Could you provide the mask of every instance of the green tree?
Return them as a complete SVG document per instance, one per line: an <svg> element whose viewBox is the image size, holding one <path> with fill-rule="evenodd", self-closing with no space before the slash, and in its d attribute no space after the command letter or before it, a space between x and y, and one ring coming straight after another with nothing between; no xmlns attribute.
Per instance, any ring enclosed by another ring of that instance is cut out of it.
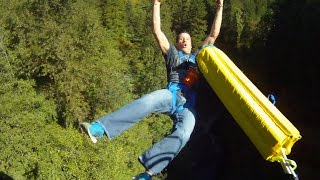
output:
<svg viewBox="0 0 320 180"><path fill-rule="evenodd" d="M209 33L208 31L208 27L210 30L211 26L209 28L206 17L207 19L207 14L211 12L207 12L206 9L212 9L210 5L206 4L205 3L203 0L195 0L197 1L192 1L192 2L189 9L188 18L191 22L190 26L191 30L190 32L192 36L193 47L197 48L201 46L204 39L207 35ZM211 20L210 24L210 26L212 22Z"/></svg>
<svg viewBox="0 0 320 180"><path fill-rule="evenodd" d="M151 31L151 14L152 8L151 4L147 4L146 2L138 2L134 4L128 3L127 10L128 17L129 21L128 26L128 35L127 39L131 44L130 48L126 48L125 55L130 61L130 69L132 76L134 80L135 89L134 93L139 96L157 89L163 88L166 83L166 74L164 60L159 48L154 39L153 35Z"/></svg>
<svg viewBox="0 0 320 180"><path fill-rule="evenodd" d="M87 117L93 119L114 110L132 99L132 75L129 71L129 65L122 48L122 36L114 29L107 29L101 21L101 14L100 4L80 1L12 1L6 6L1 6L1 38L1 85L1 118L0 127L1 139L0 170L16 179L71 179L75 178L94 179L128 179L144 169L135 159L148 147L167 133L169 126L167 119L161 116L152 116L143 123L139 124L112 142L104 141L95 146L91 145L87 138L75 129L77 120L82 120ZM130 41L134 40L133 36L128 36ZM58 122L67 128L59 127ZM144 46L136 46L142 49ZM151 130L151 126L157 128ZM5 4L1 0L1 5Z"/></svg>
<svg viewBox="0 0 320 180"><path fill-rule="evenodd" d="M261 20L266 14L270 13L270 9L272 4L275 0L266 0L258 1L260 0L255 1L247 0L242 1L236 0L232 0L229 4L227 1L224 9L223 32L229 35L223 37L226 42L231 44L233 43L235 47L241 48L242 47L246 48L251 47L254 42L254 37L258 30L258 25L261 21Z"/></svg>
<svg viewBox="0 0 320 180"><path fill-rule="evenodd" d="M99 4L95 3L64 1L30 1L18 3L11 8L13 16L5 17L3 25L9 37L6 46L11 47L9 54L15 59L15 66L18 68L19 76L25 79L34 79L39 89L56 101L60 124L67 126L75 124L80 120L89 119L95 114L103 109L111 110L118 107L128 100L130 92L126 85L131 79L121 79L125 73L127 68L127 63L123 61L121 54L118 50L118 42L110 36L101 23L100 18Z"/></svg>

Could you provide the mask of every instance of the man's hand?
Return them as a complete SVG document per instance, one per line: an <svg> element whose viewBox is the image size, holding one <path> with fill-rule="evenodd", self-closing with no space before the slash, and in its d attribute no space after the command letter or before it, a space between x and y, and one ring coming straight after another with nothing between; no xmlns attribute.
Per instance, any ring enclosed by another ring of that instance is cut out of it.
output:
<svg viewBox="0 0 320 180"><path fill-rule="evenodd" d="M219 7L223 7L223 0L216 0L216 6ZM155 1L156 1L157 0L155 0ZM159 0L159 1L160 1L161 0Z"/></svg>

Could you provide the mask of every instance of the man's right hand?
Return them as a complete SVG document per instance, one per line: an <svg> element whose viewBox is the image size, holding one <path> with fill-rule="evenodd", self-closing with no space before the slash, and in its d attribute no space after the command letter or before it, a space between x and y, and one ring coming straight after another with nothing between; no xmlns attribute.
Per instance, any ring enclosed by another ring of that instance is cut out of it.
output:
<svg viewBox="0 0 320 180"><path fill-rule="evenodd" d="M168 51L170 47L170 44L167 38L163 32L162 33L161 27L160 12L160 8L161 0L153 0L153 13L152 17L153 27L153 33L163 54L167 54ZM164 0L162 0L163 3Z"/></svg>
<svg viewBox="0 0 320 180"><path fill-rule="evenodd" d="M223 7L223 0L216 0L216 6L219 7Z"/></svg>

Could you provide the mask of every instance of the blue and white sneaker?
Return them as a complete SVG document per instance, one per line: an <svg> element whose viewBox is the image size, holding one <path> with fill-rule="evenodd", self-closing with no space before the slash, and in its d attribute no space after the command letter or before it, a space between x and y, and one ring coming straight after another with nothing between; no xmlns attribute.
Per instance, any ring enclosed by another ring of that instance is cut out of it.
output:
<svg viewBox="0 0 320 180"><path fill-rule="evenodd" d="M90 128L91 124L86 122L83 122L79 124L82 126L80 127L84 128L85 131L89 136L92 142L95 143L97 142L97 138L92 135L90 131Z"/></svg>
<svg viewBox="0 0 320 180"><path fill-rule="evenodd" d="M133 178L133 180L151 180L151 175L146 172L145 172L143 173L142 173Z"/></svg>
<svg viewBox="0 0 320 180"><path fill-rule="evenodd" d="M101 124L97 122L95 122L91 124L87 122L84 122L80 123L80 125L83 129L84 127L85 132L89 135L90 138L93 143L96 143L99 138L103 137L104 133L104 130Z"/></svg>

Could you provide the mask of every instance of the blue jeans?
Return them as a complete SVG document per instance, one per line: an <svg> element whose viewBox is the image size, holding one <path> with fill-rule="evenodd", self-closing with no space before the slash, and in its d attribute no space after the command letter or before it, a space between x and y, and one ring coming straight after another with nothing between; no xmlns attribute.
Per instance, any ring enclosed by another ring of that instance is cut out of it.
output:
<svg viewBox="0 0 320 180"><path fill-rule="evenodd" d="M174 124L171 134L164 138L149 149L139 157L139 160L145 168L155 175L159 173L167 166L186 144L190 137L195 125L195 112L193 108L184 108L183 110L173 113L173 94L167 89L161 89L145 95L138 99L124 106L118 110L99 119L97 121L101 123L109 139L111 139L117 136L147 116L153 113L164 113L169 114ZM176 106L181 105L187 101L181 94L177 94L176 101Z"/></svg>

